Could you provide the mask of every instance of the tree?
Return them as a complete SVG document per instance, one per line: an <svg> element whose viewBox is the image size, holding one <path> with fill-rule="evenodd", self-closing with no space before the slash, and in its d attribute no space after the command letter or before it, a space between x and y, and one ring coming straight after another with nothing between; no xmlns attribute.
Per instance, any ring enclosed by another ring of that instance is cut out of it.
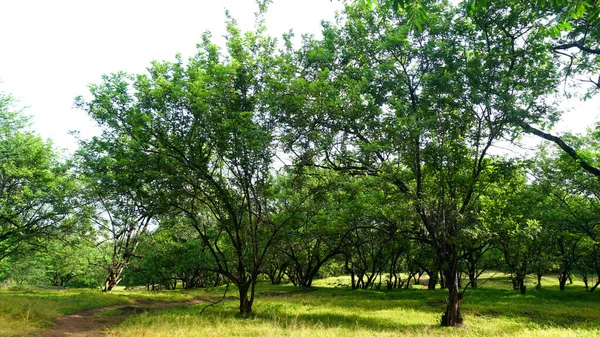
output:
<svg viewBox="0 0 600 337"><path fill-rule="evenodd" d="M280 238L275 244L277 248L272 252L280 257L271 257L272 264L276 260L277 264L271 266L279 266L274 271L279 269L295 286L310 287L322 266L336 256L342 253L341 247L347 243L348 228L340 215L348 205L336 200L337 192L344 184L337 174L325 174L310 168L301 173L288 170L277 177L277 184L279 192L274 195L274 201L279 204L280 216L290 218ZM288 206L295 204L301 206L292 208Z"/></svg>
<svg viewBox="0 0 600 337"><path fill-rule="evenodd" d="M470 0L461 2L473 18L482 13L487 15L495 10L498 3L508 8L526 6L534 9L536 29L552 39L552 50L563 62L561 71L564 75L565 89L568 85L578 87L577 82L583 82L592 84L585 97L592 97L600 88L600 63L597 57L600 53L599 43L600 39L599 19L600 7L595 0L558 1L552 0L536 0L525 3L518 1L510 3L485 0ZM385 1L363 0L355 1L364 9L370 9L377 8L380 3L384 11L405 13L411 19L408 21L420 29L429 21L429 13L426 5L422 0L415 1L393 0ZM555 143L587 172L600 178L600 168L589 163L579 154L577 148L564 141L565 136L559 136L546 132L541 128L523 121L517 121L516 125L521 127L524 132ZM578 76L584 78L574 79ZM568 96L572 94L565 92Z"/></svg>
<svg viewBox="0 0 600 337"><path fill-rule="evenodd" d="M278 213L271 202L272 184L271 168L277 143L273 133L276 126L269 113L278 104L267 87L279 65L276 61L274 40L265 36L261 16L265 9L263 3L259 15L257 32L242 35L233 19L228 19L227 49L224 53L210 41L210 35L205 33L197 54L185 64L179 56L175 62L154 62L146 74L138 75L115 74L104 77L104 83L90 87L94 98L89 102L79 101L79 106L86 110L104 129L103 140L112 144L118 142L140 163L156 174L153 179L143 182L154 192L164 194L155 198L168 207L162 213L179 217L195 230L213 259L211 271L221 274L238 287L240 302L240 314L245 318L251 313L256 283L267 253L287 220L273 216Z"/></svg>
<svg viewBox="0 0 600 337"><path fill-rule="evenodd" d="M68 163L62 163L50 142L45 142L30 130L28 119L19 112L12 111L14 102L10 96L0 94L0 260L24 250L35 249L39 239L55 234L62 229L67 230L67 225L75 222L64 221L71 216L70 212L76 186L71 178Z"/></svg>
<svg viewBox="0 0 600 337"><path fill-rule="evenodd" d="M414 228L420 239L433 247L449 291L448 306L441 325L455 326L462 322L459 307L458 275L462 249L459 244L465 230L477 224L475 205L484 183L492 180L495 163L489 160L488 150L499 138L516 136L515 123L553 120L552 110L540 100L555 87L557 80L551 54L542 34L534 29L534 13L523 6L513 11L506 11L506 1L490 10L467 17L466 13L442 3L428 4L429 21L420 29L414 29L405 13L367 12L349 6L346 11L347 20L343 26L325 25L322 40L306 39L301 51L291 58L296 60L297 68L287 74L285 95L282 100L282 115L292 131L287 149L305 164L355 174L365 174L379 177L396 186L397 191L412 208L420 224Z"/></svg>
<svg viewBox="0 0 600 337"><path fill-rule="evenodd" d="M569 155L557 149L545 148L539 153L533 173L540 187L548 200L545 214L545 220L553 229L554 254L558 267L560 285L562 290L574 267L578 265L587 286L589 272L594 272L600 280L600 269L598 263L598 255L600 250L597 244L599 237L600 221L598 217L600 189L599 180L590 178L588 174L580 169L579 164L571 159ZM598 161L598 135L590 130L587 134L579 137L569 136L568 141L575 145L588 162L597 165ZM592 291L596 289L597 284L588 289Z"/></svg>
<svg viewBox="0 0 600 337"><path fill-rule="evenodd" d="M165 289L175 289L179 284L184 290L212 285L217 286L222 283L222 276L208 271L205 269L215 267L209 264L212 262L207 250L193 228L189 227L178 218L160 219L160 226L151 232L147 232L141 239L136 255L140 257L131 263L127 272L131 274L127 285L136 285L145 284L148 290L155 290L155 285L161 286Z"/></svg>
<svg viewBox="0 0 600 337"><path fill-rule="evenodd" d="M545 0L535 0L526 5L533 7L536 14L535 23L538 29L550 38L551 47L559 62L564 80L565 95L570 96L574 92L568 92L567 87L579 88L581 83L588 83L592 84L584 98L588 98L596 94L600 88L600 62L598 56L600 52L600 22L599 18L600 8L597 1L589 0L563 1ZM520 120L518 124L525 132L552 142L559 147L584 170L596 177L600 177L600 166L587 160L575 144L569 142L569 135L558 136L543 130L545 126L540 127ZM486 12L495 6L494 2L487 0L469 1L472 12ZM518 6L523 2L514 2L513 5Z"/></svg>
<svg viewBox="0 0 600 337"><path fill-rule="evenodd" d="M155 172L146 168L144 162L137 162L134 154L125 147L121 141L114 142L105 138L95 138L89 141L80 141L80 147L76 154L78 161L79 181L85 188L85 192L81 194L82 202L91 214L90 218L102 240L97 244L101 254L93 263L105 270L106 274L103 291L107 292L112 290L122 279L122 273L135 255L139 242L139 238L147 229L151 225L156 225L155 218L159 212L159 206L160 198L146 182L151 181L156 177Z"/></svg>

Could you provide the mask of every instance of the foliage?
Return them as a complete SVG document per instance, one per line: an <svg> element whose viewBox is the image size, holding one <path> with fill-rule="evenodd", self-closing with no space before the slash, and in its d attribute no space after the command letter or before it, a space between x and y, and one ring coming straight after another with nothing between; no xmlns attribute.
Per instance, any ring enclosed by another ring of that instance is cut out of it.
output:
<svg viewBox="0 0 600 337"><path fill-rule="evenodd" d="M45 142L29 129L28 119L22 113L13 111L13 99L9 96L0 93L0 260L12 255L29 251L39 248L40 240L50 235L56 235L61 230L68 230L78 222L72 213L76 186L68 170L68 163L61 162L57 153L50 142Z"/></svg>

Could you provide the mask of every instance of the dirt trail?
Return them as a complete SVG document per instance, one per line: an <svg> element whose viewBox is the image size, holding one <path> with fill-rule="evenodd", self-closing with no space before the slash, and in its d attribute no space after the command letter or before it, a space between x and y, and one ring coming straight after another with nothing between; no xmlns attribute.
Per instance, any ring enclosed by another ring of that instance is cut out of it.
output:
<svg viewBox="0 0 600 337"><path fill-rule="evenodd" d="M69 315L60 316L52 330L45 331L38 336L42 337L100 337L106 335L105 328L119 323L123 321L131 315L149 311L165 309L181 306L191 305L208 302L206 299L195 299L187 301L170 302L154 300L140 300L132 304L124 305L117 305L87 310ZM96 315L112 309L119 309L119 315Z"/></svg>

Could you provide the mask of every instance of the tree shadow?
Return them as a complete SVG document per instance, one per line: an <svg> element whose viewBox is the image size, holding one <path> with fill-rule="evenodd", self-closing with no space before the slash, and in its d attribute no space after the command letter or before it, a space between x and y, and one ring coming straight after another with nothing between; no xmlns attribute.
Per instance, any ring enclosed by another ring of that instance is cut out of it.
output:
<svg viewBox="0 0 600 337"><path fill-rule="evenodd" d="M600 328L600 293L587 293L577 287L560 292L557 287L549 287L538 290L529 290L524 296L513 290L483 289L472 289L462 302L462 313L468 326L470 317L487 317L494 318L505 317L510 319L542 326L550 326L566 328L596 329ZM289 297L290 301L296 299L294 306L305 300L307 305L325 306L333 312L337 310L358 310L363 312L402 309L428 314L437 318L429 324L421 326L437 327L438 321L445 309L445 291L440 289L433 291L414 289L388 290L355 290L328 288L317 288L318 291L303 294L296 297ZM395 330L399 328L398 323L393 321L387 321L383 318L374 318L358 315L342 315L322 314L299 314L299 319L310 321L325 320L348 327L353 324L357 324L374 329ZM280 312L282 316L286 312Z"/></svg>

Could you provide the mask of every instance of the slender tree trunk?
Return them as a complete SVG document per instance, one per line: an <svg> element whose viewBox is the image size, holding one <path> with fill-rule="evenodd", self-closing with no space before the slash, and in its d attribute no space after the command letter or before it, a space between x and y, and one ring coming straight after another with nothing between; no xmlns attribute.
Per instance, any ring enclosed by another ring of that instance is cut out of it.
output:
<svg viewBox="0 0 600 337"><path fill-rule="evenodd" d="M448 286L447 281L445 277L443 272L440 272L440 279L439 277L440 287L443 288L447 288Z"/></svg>
<svg viewBox="0 0 600 337"><path fill-rule="evenodd" d="M477 288L477 277L476 277L474 272L469 272L468 275L469 279L469 283L470 287L474 289Z"/></svg>
<svg viewBox="0 0 600 337"><path fill-rule="evenodd" d="M525 276L518 275L517 277L517 281L520 293L520 294L524 295L526 292L526 286L524 281L525 277Z"/></svg>
<svg viewBox="0 0 600 337"><path fill-rule="evenodd" d="M594 292L596 289L600 284L600 279L598 279L596 283L589 289L589 292Z"/></svg>
<svg viewBox="0 0 600 337"><path fill-rule="evenodd" d="M118 266L115 271L111 271L107 277L105 281L105 285L103 291L104 292L109 292L122 280L121 275L123 268L122 266Z"/></svg>

